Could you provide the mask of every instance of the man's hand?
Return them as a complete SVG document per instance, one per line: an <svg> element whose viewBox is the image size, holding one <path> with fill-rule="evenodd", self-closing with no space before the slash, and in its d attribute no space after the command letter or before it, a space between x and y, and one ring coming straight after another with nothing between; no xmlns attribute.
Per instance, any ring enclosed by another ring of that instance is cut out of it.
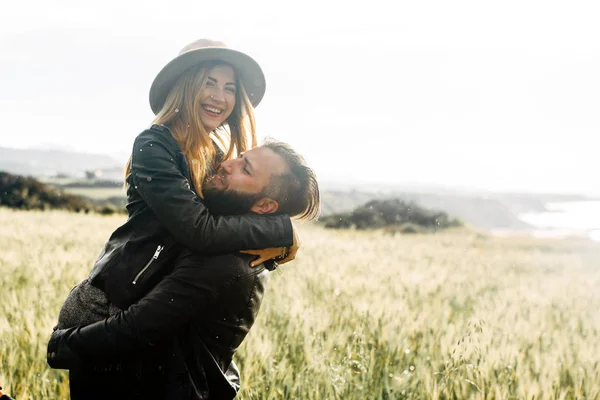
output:
<svg viewBox="0 0 600 400"><path fill-rule="evenodd" d="M67 343L70 335L79 328L74 326L73 328L63 329L54 329L47 346L47 362L50 367L54 369L67 369L76 368L80 363L80 358L74 353L72 351L70 347Z"/></svg>
<svg viewBox="0 0 600 400"><path fill-rule="evenodd" d="M258 256L259 257L250 263L250 267L254 267L268 260L275 259L278 264L284 264L295 259L297 253L300 247L300 239L297 230L292 223L293 233L293 243L291 247L287 248L269 248L257 250L243 250L242 253Z"/></svg>

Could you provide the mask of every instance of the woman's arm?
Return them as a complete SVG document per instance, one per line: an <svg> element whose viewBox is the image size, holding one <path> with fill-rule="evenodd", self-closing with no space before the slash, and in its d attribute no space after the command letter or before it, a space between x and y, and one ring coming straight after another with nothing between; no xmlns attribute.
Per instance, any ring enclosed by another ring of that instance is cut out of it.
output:
<svg viewBox="0 0 600 400"><path fill-rule="evenodd" d="M198 253L222 253L243 250L293 246L293 229L289 216L284 214L270 215L212 216L200 198L190 189L190 183L179 168L176 161L180 149L168 130L162 132L152 129L145 131L137 137L134 143L131 170L132 179L137 190L159 220L178 241Z"/></svg>

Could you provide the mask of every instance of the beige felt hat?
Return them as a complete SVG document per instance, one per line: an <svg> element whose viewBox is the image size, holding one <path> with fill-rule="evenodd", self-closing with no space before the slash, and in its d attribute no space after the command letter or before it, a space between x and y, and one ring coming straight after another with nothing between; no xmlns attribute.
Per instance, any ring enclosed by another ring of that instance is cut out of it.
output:
<svg viewBox="0 0 600 400"><path fill-rule="evenodd" d="M217 60L231 64L242 83L254 108L259 104L264 95L266 87L265 76L259 65L253 58L242 52L228 48L225 43L206 39L199 39L183 48L177 57L170 61L158 74L151 85L149 98L152 111L156 114L160 111L172 87L181 74L190 68L206 61L212 61Z"/></svg>

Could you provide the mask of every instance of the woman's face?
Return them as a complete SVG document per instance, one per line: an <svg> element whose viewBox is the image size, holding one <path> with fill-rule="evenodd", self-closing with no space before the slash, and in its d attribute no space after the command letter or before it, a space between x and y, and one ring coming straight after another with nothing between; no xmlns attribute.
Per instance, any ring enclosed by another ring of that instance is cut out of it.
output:
<svg viewBox="0 0 600 400"><path fill-rule="evenodd" d="M207 132L211 132L223 123L230 116L235 105L236 95L236 82L234 70L231 66L224 64L219 64L207 71L206 81L204 88L200 93L201 106L200 113L200 118Z"/></svg>

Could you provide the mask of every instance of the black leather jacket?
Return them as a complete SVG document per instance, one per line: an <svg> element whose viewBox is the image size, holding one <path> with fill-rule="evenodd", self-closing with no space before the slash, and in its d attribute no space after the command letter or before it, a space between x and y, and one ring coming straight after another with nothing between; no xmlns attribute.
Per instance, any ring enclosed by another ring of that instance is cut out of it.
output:
<svg viewBox="0 0 600 400"><path fill-rule="evenodd" d="M268 273L263 266L252 268L248 265L251 257L240 253L218 256L200 256L184 251L175 261L175 267L140 301L117 315L87 326L54 331L48 346L48 362L52 368L68 368L78 371L71 384L81 385L83 390L72 398L155 399L232 399L237 393L240 383L239 372L232 360L233 355L253 325L261 304Z"/></svg>
<svg viewBox="0 0 600 400"><path fill-rule="evenodd" d="M159 281L168 267L184 247L200 254L222 254L247 249L256 249L274 247L287 247L293 245L293 236L290 218L286 214L223 216L212 216L192 188L188 164L179 146L167 128L161 125L154 125L137 136L133 145L131 171L127 178L127 209L129 215L127 221L112 234L96 262L90 276L91 283L105 292L109 300L123 310L139 299Z"/></svg>

